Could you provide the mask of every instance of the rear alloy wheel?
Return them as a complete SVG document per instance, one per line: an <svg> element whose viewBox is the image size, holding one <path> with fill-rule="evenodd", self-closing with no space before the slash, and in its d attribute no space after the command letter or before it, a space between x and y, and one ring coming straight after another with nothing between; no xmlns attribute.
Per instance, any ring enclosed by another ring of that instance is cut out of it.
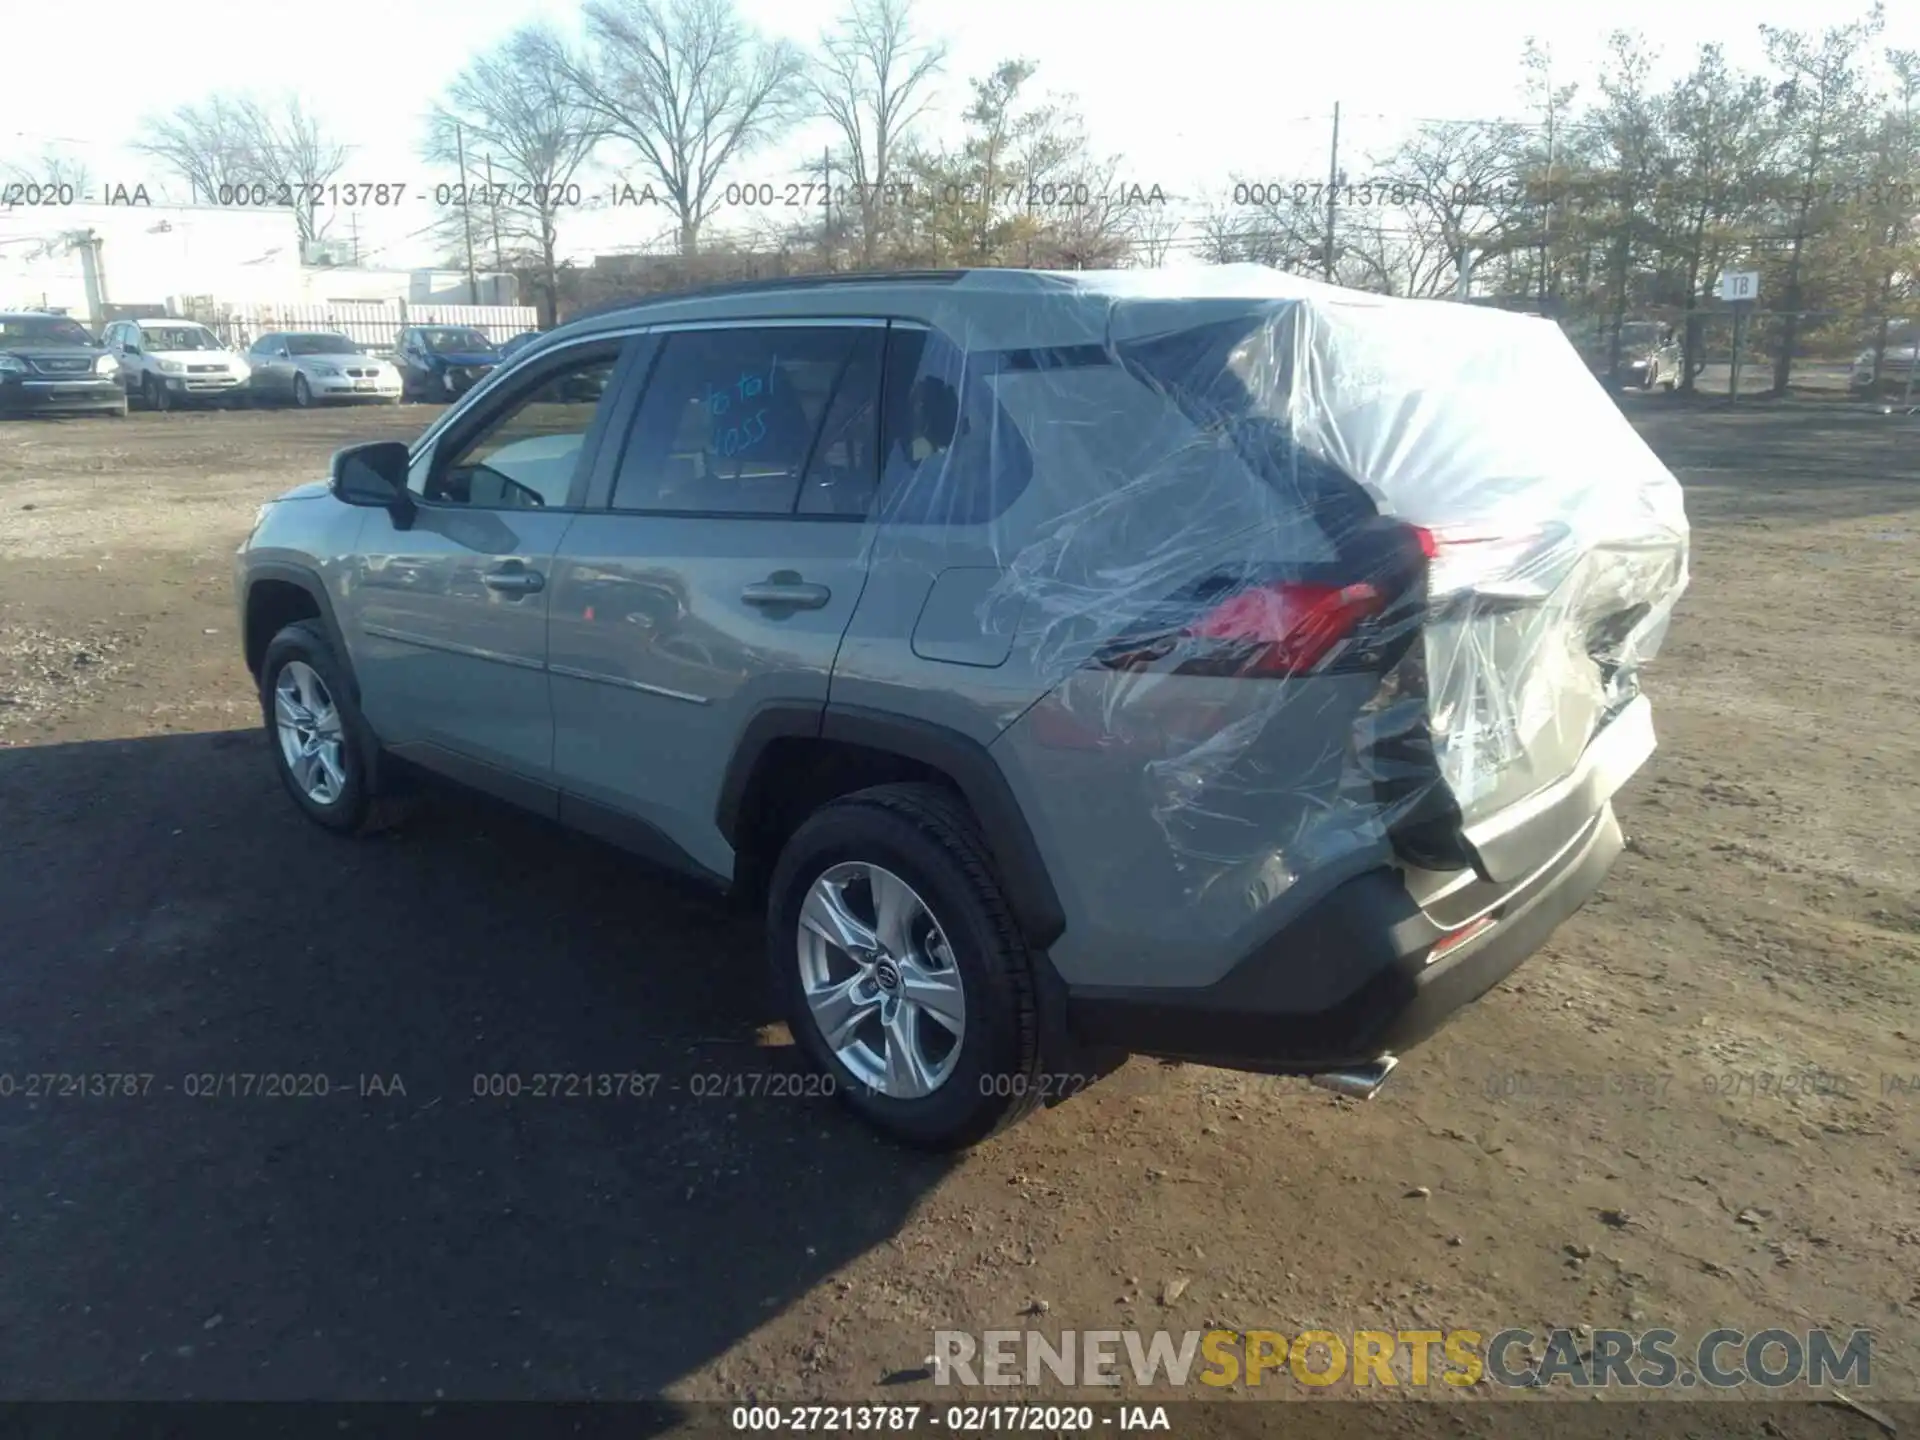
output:
<svg viewBox="0 0 1920 1440"><path fill-rule="evenodd" d="M304 375L296 375L293 388L293 399L296 406L300 408L311 408L314 402L314 398L308 381Z"/></svg>
<svg viewBox="0 0 1920 1440"><path fill-rule="evenodd" d="M891 1099L916 1100L931 1094L951 1077L965 1032L965 994L949 941L925 900L903 879L880 866L854 861L832 866L814 881L803 902L798 940L802 992L817 1028L838 1061L864 1086Z"/></svg>
<svg viewBox="0 0 1920 1440"><path fill-rule="evenodd" d="M787 844L771 878L769 914L769 958L795 1042L829 1076L842 1103L889 1137L920 1148L947 1150L970 1146L1028 1113L1042 1099L1041 1056L1032 958L1006 904L978 826L959 798L934 785L907 784L876 787L833 802L809 816Z"/></svg>

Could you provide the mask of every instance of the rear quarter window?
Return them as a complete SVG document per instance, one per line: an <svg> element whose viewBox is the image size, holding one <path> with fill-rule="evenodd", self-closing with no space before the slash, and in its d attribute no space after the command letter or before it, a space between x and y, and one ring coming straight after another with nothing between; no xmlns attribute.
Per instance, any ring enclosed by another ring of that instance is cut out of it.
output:
<svg viewBox="0 0 1920 1440"><path fill-rule="evenodd" d="M999 402L992 382L1002 363L992 352L967 352L936 331L896 325L890 332L882 396L882 511L888 524L974 526L995 520L1026 490L1033 474L1033 458L1026 441Z"/></svg>
<svg viewBox="0 0 1920 1440"><path fill-rule="evenodd" d="M1249 446L1245 428L1215 411L1206 424L1169 393L1102 350L1092 360L1076 351L1070 363L1031 365L1018 358L1000 365L985 386L1026 450L1034 492L1021 511L1056 533L1076 529L1116 547L1115 560L1133 564L1191 560L1172 552L1260 524L1269 525L1268 553L1304 561L1331 559L1333 548L1312 504L1299 502L1252 465L1248 456L1265 454L1271 435Z"/></svg>

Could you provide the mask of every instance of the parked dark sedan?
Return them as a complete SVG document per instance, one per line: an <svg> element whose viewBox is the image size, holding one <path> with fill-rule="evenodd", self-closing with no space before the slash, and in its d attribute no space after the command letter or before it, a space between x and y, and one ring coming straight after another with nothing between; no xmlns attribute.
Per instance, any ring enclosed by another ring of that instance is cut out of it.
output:
<svg viewBox="0 0 1920 1440"><path fill-rule="evenodd" d="M82 326L68 317L38 312L0 313L0 415L75 413L106 413L124 417L129 407L119 376L117 360Z"/></svg>
<svg viewBox="0 0 1920 1440"><path fill-rule="evenodd" d="M400 331L396 341L394 362L401 372L404 397L417 400L449 401L465 393L502 362L502 354L484 332L476 328L456 326L412 326Z"/></svg>
<svg viewBox="0 0 1920 1440"><path fill-rule="evenodd" d="M510 359L522 349L539 338L542 332L535 330L523 332L512 337L501 345L500 352L502 360Z"/></svg>

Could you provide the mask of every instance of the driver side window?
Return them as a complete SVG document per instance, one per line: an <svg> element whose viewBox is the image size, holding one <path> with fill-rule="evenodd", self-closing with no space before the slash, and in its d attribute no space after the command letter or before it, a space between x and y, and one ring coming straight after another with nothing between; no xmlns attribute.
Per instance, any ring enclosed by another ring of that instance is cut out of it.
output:
<svg viewBox="0 0 1920 1440"><path fill-rule="evenodd" d="M505 400L478 431L458 440L444 461L437 456L422 481L421 498L430 503L488 509L555 508L567 505L587 438L608 390L621 352L620 340L583 347L558 368L545 370L543 380Z"/></svg>

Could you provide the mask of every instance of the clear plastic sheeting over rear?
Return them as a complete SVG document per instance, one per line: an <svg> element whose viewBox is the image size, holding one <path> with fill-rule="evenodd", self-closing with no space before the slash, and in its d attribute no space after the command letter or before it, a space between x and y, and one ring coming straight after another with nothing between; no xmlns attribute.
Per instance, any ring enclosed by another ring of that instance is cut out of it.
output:
<svg viewBox="0 0 1920 1440"><path fill-rule="evenodd" d="M1060 275L987 324L955 287L947 425L896 488L895 515L961 518L987 533L999 570L980 617L1046 685L998 743L1048 787L1047 803L1076 810L1063 829L1096 826L1116 848L1114 874L1136 888L1158 874L1182 924L1221 934L1244 924L1304 875L1372 855L1436 869L1475 865L1474 831L1572 777L1595 739L1632 703L1688 578L1688 528L1680 488L1551 322L1446 302L1376 298L1253 267Z"/></svg>

